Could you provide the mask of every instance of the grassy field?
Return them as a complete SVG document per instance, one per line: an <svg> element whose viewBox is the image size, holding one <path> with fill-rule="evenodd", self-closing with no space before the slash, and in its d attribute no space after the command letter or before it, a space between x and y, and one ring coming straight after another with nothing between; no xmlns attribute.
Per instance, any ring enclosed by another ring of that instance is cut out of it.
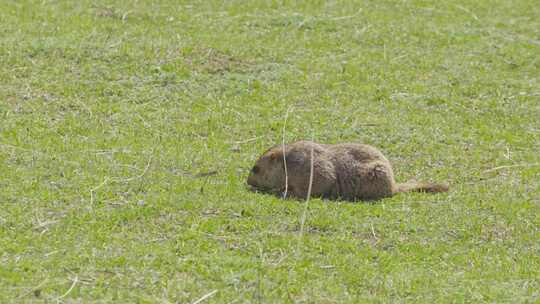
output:
<svg viewBox="0 0 540 304"><path fill-rule="evenodd" d="M329 303L388 302L451 303L477 302L536 303L540 300L540 9L537 1L102 1L1 1L0 9L0 302L38 302L241 303ZM404 194L373 203L333 202L315 199L308 203L304 233L299 228L305 203L246 191L245 178L257 155L281 140L287 110L286 141L309 139L329 143L352 141L377 145L393 163L398 181L411 179L449 182L452 190L446 194Z"/></svg>

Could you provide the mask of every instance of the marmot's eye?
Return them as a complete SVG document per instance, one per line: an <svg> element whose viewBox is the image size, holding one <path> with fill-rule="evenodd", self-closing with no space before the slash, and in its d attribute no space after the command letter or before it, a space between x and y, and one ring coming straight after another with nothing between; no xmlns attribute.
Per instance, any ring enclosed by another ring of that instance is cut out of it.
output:
<svg viewBox="0 0 540 304"><path fill-rule="evenodd" d="M260 170L260 168L258 166L254 166L251 171L255 174L257 174Z"/></svg>

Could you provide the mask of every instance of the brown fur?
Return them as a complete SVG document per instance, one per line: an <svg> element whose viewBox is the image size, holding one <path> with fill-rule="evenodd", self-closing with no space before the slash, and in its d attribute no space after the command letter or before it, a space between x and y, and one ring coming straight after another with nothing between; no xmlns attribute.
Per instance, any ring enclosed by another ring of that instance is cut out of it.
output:
<svg viewBox="0 0 540 304"><path fill-rule="evenodd" d="M311 197L322 197L332 199L342 199L351 201L364 200L374 200L391 196L397 193L412 191L436 193L448 191L448 186L443 184L409 182L401 184L396 184L390 163L379 150L369 145L349 143L330 145L306 141L301 141L284 146L277 145L266 151L258 160L248 176L247 183L255 189L275 193L283 193L285 189L285 162L287 170L287 195L303 199L307 198L311 168L311 154L313 150L313 180L311 192Z"/></svg>

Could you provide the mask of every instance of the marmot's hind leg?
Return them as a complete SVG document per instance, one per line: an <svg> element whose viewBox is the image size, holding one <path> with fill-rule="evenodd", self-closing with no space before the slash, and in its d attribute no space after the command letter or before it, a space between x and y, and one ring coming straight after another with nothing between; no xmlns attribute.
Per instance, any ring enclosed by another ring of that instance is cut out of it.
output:
<svg viewBox="0 0 540 304"><path fill-rule="evenodd" d="M376 161L378 162L372 162L365 165L360 169L361 180L357 194L359 199L371 200L380 199L380 198L392 196L394 189L394 179L393 172L389 164Z"/></svg>

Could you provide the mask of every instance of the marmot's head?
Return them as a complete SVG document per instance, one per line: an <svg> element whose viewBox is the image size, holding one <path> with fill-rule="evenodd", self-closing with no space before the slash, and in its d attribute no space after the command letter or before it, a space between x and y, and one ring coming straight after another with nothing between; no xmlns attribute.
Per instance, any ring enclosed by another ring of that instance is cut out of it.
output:
<svg viewBox="0 0 540 304"><path fill-rule="evenodd" d="M283 191L285 187L285 173L283 157L283 150L281 146L274 146L264 153L256 162L251 170L246 183L256 189L267 192L278 193Z"/></svg>

